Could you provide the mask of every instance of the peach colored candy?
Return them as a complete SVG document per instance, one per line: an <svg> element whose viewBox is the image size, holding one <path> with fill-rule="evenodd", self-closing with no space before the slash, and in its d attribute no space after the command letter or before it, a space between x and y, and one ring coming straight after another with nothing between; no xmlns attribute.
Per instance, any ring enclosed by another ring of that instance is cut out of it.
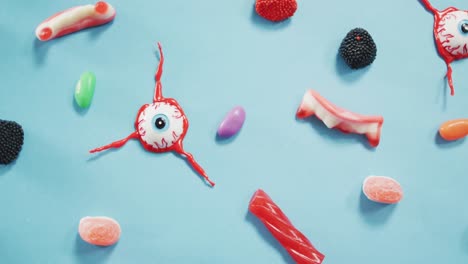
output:
<svg viewBox="0 0 468 264"><path fill-rule="evenodd" d="M399 202L403 197L403 191L399 183L395 180L389 177L381 176L369 176L364 180L363 185L363 192L369 200L380 203L390 204L394 204Z"/></svg>
<svg viewBox="0 0 468 264"><path fill-rule="evenodd" d="M454 119L456 120L451 120L444 123L440 126L439 133L442 138L448 141L451 141L460 139L468 135L468 119Z"/></svg>
<svg viewBox="0 0 468 264"><path fill-rule="evenodd" d="M94 245L101 246L109 246L115 244L119 240L121 232L120 226L117 221L111 218L107 217L88 217L81 218L79 225L79 234L82 239L87 242Z"/></svg>

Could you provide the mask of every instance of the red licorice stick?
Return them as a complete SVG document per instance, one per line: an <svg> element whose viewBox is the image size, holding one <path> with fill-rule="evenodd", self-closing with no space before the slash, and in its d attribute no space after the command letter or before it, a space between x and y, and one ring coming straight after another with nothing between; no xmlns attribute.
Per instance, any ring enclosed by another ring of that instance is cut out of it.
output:
<svg viewBox="0 0 468 264"><path fill-rule="evenodd" d="M296 229L287 217L282 211L263 190L259 189L254 194L250 202L249 207L250 212L256 216L287 251L292 258L299 264L321 264L325 256L316 249L311 243L300 231Z"/></svg>

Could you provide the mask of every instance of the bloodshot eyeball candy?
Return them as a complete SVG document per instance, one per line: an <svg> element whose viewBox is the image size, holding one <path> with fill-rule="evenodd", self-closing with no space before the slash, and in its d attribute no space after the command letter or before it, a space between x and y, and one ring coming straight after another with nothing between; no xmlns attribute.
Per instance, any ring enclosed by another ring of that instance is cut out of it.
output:
<svg viewBox="0 0 468 264"><path fill-rule="evenodd" d="M454 7L449 7L442 11L437 10L430 4L429 0L420 0L426 8L434 14L434 27L433 31L436 44L439 55L443 58L447 66L447 74L446 74L451 91L451 95L454 96L454 87L452 77L452 69L450 64L455 60L463 59L468 57L468 11L464 10L460 10Z"/></svg>
<svg viewBox="0 0 468 264"><path fill-rule="evenodd" d="M86 5L74 7L58 13L48 18L37 27L35 32L38 39L42 41L46 41L66 35L86 28L93 27L105 24L113 20L116 14L115 9L110 4L100 1L93 5Z"/></svg>
<svg viewBox="0 0 468 264"><path fill-rule="evenodd" d="M389 177L381 176L369 176L364 180L362 189L367 198L372 201L380 203L389 204L394 204L399 202L403 197L403 191L399 183L395 180Z"/></svg>
<svg viewBox="0 0 468 264"><path fill-rule="evenodd" d="M152 152L158 153L174 151L186 159L189 164L212 186L216 185L208 177L204 170L195 160L192 155L183 149L183 140L187 132L189 125L188 120L182 109L176 100L171 98L164 98L162 94L162 85L160 80L162 75L164 59L161 45L158 42L158 46L160 53L160 62L155 76L156 82L155 92L152 104L144 104L139 111L135 123L136 131L125 138L102 147L91 150L90 152L94 153L113 148L121 148L129 139L138 139L145 149Z"/></svg>

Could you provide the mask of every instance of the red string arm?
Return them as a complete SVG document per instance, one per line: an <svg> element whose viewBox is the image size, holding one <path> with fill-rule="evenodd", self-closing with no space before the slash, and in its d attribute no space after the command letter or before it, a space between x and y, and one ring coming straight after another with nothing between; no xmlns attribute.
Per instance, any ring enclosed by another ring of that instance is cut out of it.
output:
<svg viewBox="0 0 468 264"><path fill-rule="evenodd" d="M135 131L127 137L123 139L119 140L104 146L91 150L90 149L90 153L94 153L99 152L112 148L119 148L121 147L131 139L137 139L138 137L138 133Z"/></svg>
<svg viewBox="0 0 468 264"><path fill-rule="evenodd" d="M182 147L180 145L175 151L180 155L184 156L186 159L186 160L199 175L201 175L213 188L215 185L215 183L211 181L204 170L195 160L192 154L184 151Z"/></svg>
<svg viewBox="0 0 468 264"><path fill-rule="evenodd" d="M433 13L436 14L434 13L438 13L438 10L433 7L429 1L430 0L421 0L422 3L426 8L427 9Z"/></svg>
<svg viewBox="0 0 468 264"><path fill-rule="evenodd" d="M162 89L161 78L163 70L164 56L162 51L162 47L160 43L158 41L158 47L160 54L160 60L157 71L155 75L156 83L155 92L153 102L155 102L159 101L163 98L162 93Z"/></svg>
<svg viewBox="0 0 468 264"><path fill-rule="evenodd" d="M451 96L455 95L454 94L454 88L452 76L452 69L450 63L447 63L447 74L446 74L448 81L451 92Z"/></svg>

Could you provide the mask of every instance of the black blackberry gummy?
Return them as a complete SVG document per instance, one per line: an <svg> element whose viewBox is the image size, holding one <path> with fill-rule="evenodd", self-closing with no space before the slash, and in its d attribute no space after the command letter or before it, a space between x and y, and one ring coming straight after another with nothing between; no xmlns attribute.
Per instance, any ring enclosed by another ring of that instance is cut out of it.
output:
<svg viewBox="0 0 468 264"><path fill-rule="evenodd" d="M6 165L14 161L18 157L23 145L24 141L24 132L22 128L17 122L11 121L0 120L0 165Z"/></svg>
<svg viewBox="0 0 468 264"><path fill-rule="evenodd" d="M371 36L365 29L359 28L355 28L349 32L343 40L339 49L339 53L349 67L353 69L357 69L365 67L371 64L375 60L377 51L376 45Z"/></svg>

